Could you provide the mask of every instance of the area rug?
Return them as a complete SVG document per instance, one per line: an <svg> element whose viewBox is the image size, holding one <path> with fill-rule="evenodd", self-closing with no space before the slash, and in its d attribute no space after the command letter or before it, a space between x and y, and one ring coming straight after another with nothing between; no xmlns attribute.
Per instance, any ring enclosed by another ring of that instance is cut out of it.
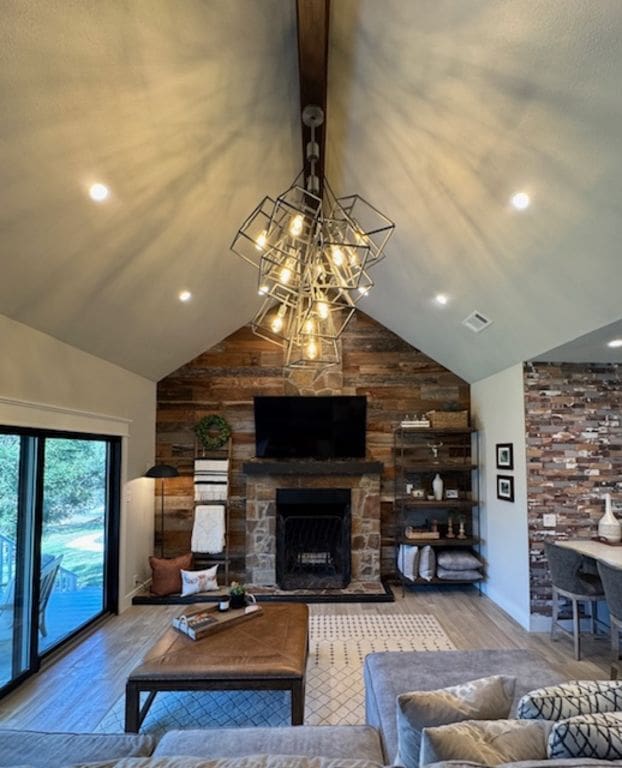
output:
<svg viewBox="0 0 622 768"><path fill-rule="evenodd" d="M363 662L366 654L385 651L435 651L456 650L454 646L435 617L427 614L413 615L392 614L354 615L341 614L328 616L315 615L310 617L310 649L307 670L305 724L316 725L359 724L364 722ZM158 692L140 731L157 736L171 729L254 726L278 726L290 724L290 700L288 692L268 691L234 691L230 692ZM124 699L123 695L109 711L96 728L96 732L122 732L124 728Z"/></svg>

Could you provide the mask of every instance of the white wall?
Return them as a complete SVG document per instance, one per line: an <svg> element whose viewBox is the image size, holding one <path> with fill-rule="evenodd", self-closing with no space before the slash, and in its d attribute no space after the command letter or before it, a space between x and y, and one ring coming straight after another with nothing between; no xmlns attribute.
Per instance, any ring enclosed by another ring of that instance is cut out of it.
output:
<svg viewBox="0 0 622 768"><path fill-rule="evenodd" d="M0 315L0 425L42 427L123 436L123 445L120 574L121 610L128 606L134 589L133 577L136 573L145 581L148 576L148 558L153 546L153 482L142 477L146 469L154 463L156 392L154 382L81 351L54 338Z"/></svg>
<svg viewBox="0 0 622 768"><path fill-rule="evenodd" d="M471 385L471 405L474 423L479 430L480 450L480 493L482 501L482 553L487 563L487 579L483 589L487 595L524 627L530 629L529 566L528 511L527 504L523 366L519 364ZM515 503L498 500L496 493L496 477L497 473L514 475ZM513 443L514 471L496 470L495 443Z"/></svg>

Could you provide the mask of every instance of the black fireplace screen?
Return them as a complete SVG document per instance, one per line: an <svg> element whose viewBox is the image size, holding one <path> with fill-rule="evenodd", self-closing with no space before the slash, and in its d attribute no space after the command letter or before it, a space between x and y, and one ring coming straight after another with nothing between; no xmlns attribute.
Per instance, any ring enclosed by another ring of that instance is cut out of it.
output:
<svg viewBox="0 0 622 768"><path fill-rule="evenodd" d="M302 589L343 588L349 584L351 576L351 518L349 489L278 489L276 496L277 507L276 536L277 543L276 562L276 581L282 589Z"/></svg>

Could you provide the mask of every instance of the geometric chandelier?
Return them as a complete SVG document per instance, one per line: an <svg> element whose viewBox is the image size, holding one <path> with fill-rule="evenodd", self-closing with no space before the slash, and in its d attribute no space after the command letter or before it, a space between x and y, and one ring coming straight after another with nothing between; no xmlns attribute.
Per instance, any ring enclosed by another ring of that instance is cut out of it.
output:
<svg viewBox="0 0 622 768"><path fill-rule="evenodd" d="M384 257L383 250L396 225L358 195L336 198L325 179L320 196L320 183L315 171L320 149L315 139L315 129L324 121L321 107L307 106L303 112L303 123L311 129L311 139L305 148L311 171L305 181L302 172L288 189L275 199L266 196L245 221L234 238L230 249L258 270L258 292L265 300L250 325L256 334L280 346L284 351L284 366L291 368L325 367L339 363L338 339L354 313L356 305L374 286L368 270Z"/></svg>

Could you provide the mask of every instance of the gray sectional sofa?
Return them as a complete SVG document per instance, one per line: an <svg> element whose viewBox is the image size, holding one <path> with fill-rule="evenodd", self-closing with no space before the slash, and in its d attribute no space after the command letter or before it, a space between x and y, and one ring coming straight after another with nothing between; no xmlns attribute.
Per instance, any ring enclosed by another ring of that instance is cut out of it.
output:
<svg viewBox="0 0 622 768"><path fill-rule="evenodd" d="M366 726L306 726L275 728L243 728L170 731L156 744L152 737L129 734L58 734L0 730L0 767L62 768L72 765L90 765L102 760L101 768L222 768L376 768L394 763L397 751L396 700L397 694L417 690L431 690L497 674L517 677L516 699L531 689L561 682L562 678L536 654L521 650L491 651L397 652L370 654L365 661ZM569 766L605 766L622 765L622 761L605 762L581 759L514 763L515 768L565 768ZM475 764L452 761L440 765L454 768L470 768ZM248 760L249 755L262 755L262 759Z"/></svg>

